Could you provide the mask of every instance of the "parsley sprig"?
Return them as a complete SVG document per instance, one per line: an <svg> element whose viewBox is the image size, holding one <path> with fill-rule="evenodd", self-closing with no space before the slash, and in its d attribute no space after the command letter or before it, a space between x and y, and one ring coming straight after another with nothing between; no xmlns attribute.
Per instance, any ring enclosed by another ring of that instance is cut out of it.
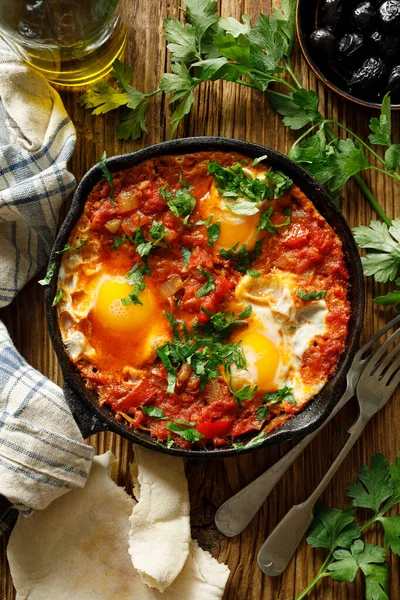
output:
<svg viewBox="0 0 400 600"><path fill-rule="evenodd" d="M284 125L295 131L303 130L288 153L291 158L306 169L321 183L326 185L336 201L348 180L353 177L383 223L389 228L393 224L359 173L373 169L400 182L400 144L393 142L390 97L385 95L380 116L370 119L371 134L366 142L339 121L326 118L320 111L318 93L303 88L292 68L290 58L294 39L296 0L281 0L281 10L275 8L271 16L260 14L253 27L248 16L243 15L241 22L231 17L223 18L217 14L217 2L204 0L186 0L185 23L175 19L165 19L164 32L171 59L171 72L163 74L158 90L145 94L132 87L133 70L117 60L111 75L115 84L103 80L94 84L81 96L80 103L97 115L116 109L120 110L120 123L116 131L121 139L136 138L146 131L145 118L146 107L152 96L161 93L169 94L169 103L174 106L170 121L170 136L174 135L179 123L190 111L194 101L194 90L205 81L225 80L267 93L273 108L282 116ZM379 259L375 257L369 262L374 249L367 254L367 273L378 277L377 281L394 280L397 274L392 252L379 251L391 267L383 271L371 265ZM375 299L387 304L398 302L399 291ZM279 92L270 86L277 83L282 84ZM256 209L247 203L242 210ZM374 237L374 227L370 226L370 238ZM240 211L241 200L235 204Z"/></svg>
<svg viewBox="0 0 400 600"><path fill-rule="evenodd" d="M387 550L379 545L365 544L361 537L363 531L375 524L380 524L383 530L385 546L395 554L400 556L400 515L387 516L387 512L400 502L400 455L391 466L380 452L372 457L371 466L363 465L359 472L357 480L348 486L347 494L352 500L352 506L344 510L336 509L329 510L323 503L319 504L315 517L308 532L307 542L313 547L327 549L329 553L317 575L295 600L303 600L322 578L329 577L339 582L353 582L359 570L365 577L365 600L389 600L387 595L389 576L388 567L385 560ZM357 508L366 509L372 512L372 516L361 525L356 521L355 512Z"/></svg>

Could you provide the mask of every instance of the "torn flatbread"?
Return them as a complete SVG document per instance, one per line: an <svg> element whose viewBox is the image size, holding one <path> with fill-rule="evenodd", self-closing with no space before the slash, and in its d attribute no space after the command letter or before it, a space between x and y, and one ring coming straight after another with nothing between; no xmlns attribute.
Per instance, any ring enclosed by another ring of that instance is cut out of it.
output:
<svg viewBox="0 0 400 600"><path fill-rule="evenodd" d="M188 557L191 538L190 523L190 507L187 480L185 475L183 459L158 454L155 461L154 452L135 445L135 460L132 466L132 473L134 484L133 494L138 501L133 510L130 522L129 550L133 565L144 583L162 592L170 586L182 570Z"/></svg>
<svg viewBox="0 0 400 600"><path fill-rule="evenodd" d="M17 592L16 600L126 600L221 600L229 574L229 569L199 548L196 542L191 542L188 558L181 573L170 587L163 593L144 584L133 567L128 550L129 520L135 501L111 480L110 474L115 458L108 451L105 455L95 457L87 485L82 489L76 489L57 499L45 510L35 512L28 518L20 516L9 541L7 552L12 576ZM159 454L153 454L154 462L159 460Z"/></svg>

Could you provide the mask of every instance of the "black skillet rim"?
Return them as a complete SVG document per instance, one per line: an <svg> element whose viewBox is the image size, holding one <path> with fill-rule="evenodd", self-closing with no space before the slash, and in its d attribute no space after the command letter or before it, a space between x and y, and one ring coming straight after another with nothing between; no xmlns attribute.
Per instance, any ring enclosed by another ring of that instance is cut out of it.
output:
<svg viewBox="0 0 400 600"><path fill-rule="evenodd" d="M346 346L335 372L321 391L304 410L270 433L261 444L251 448L235 448L231 445L217 448L196 449L168 448L159 444L147 434L131 429L115 419L115 412L98 404L93 393L87 390L78 371L69 360L64 348L57 322L56 308L52 306L55 290L60 258L55 252L64 246L75 223L81 214L88 194L102 177L100 167L96 164L85 174L75 192L71 206L54 243L49 264L56 263L56 271L51 284L46 287L46 309L50 335L64 375L67 399L71 398L74 415L83 412L84 437L103 430L113 431L133 442L151 449L171 455L201 460L212 458L224 458L248 452L280 442L302 438L319 427L329 415L343 392L346 384L346 376L357 348L363 323L364 307L364 291L362 267L356 244L346 221L323 188L307 173L287 157L267 147L240 140L217 137L193 137L164 142L128 154L107 158L107 165L111 172L122 170L156 156L217 150L239 152L252 158L267 155L267 164L288 174L310 199L342 240L346 263L351 279L350 298L352 309ZM244 436L245 443L255 437L257 433Z"/></svg>

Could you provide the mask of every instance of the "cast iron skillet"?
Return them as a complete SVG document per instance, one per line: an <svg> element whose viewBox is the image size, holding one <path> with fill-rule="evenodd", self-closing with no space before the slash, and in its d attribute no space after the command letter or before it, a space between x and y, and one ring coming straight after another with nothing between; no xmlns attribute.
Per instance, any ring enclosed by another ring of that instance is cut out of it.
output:
<svg viewBox="0 0 400 600"><path fill-rule="evenodd" d="M325 191L302 169L286 157L268 148L243 141L213 137L197 137L166 142L132 153L107 159L107 165L111 172L129 168L147 159L163 155L219 150L228 152L237 151L251 158L268 155L267 163L273 168L285 171L302 190L334 229L341 239L351 282L350 299L352 310L345 350L339 362L335 373L314 400L300 413L268 435L262 445L266 446L285 440L303 437L315 429L326 419L343 392L347 373L358 344L363 321L364 303L364 292L362 268L356 245L346 222ZM106 406L100 407L93 392L87 390L78 371L69 360L64 349L57 321L56 309L52 305L56 290L57 276L53 276L52 284L46 288L46 305L51 338L65 378L65 394L73 414L85 438L100 431L109 430L119 434L131 441L151 449L174 455L199 459L232 456L250 449L236 449L231 446L221 448L199 449L166 448L159 445L147 434L138 430L132 430L124 423L116 420L114 412ZM96 165L84 176L75 193L70 210L59 232L49 262L59 264L60 258L55 252L64 247L72 229L82 212L89 193L102 176L100 168ZM249 441L255 434L251 433L243 441Z"/></svg>

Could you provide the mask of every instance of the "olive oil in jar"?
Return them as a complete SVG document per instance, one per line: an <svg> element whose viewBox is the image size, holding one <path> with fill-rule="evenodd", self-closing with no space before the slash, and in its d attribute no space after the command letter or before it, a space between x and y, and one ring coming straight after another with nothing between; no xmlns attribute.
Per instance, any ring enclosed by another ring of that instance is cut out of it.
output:
<svg viewBox="0 0 400 600"><path fill-rule="evenodd" d="M126 41L126 31L118 11L118 0L0 0L0 32L24 60L41 73L52 83L63 86L82 86L91 83L107 74L111 70L113 61L123 53Z"/></svg>

